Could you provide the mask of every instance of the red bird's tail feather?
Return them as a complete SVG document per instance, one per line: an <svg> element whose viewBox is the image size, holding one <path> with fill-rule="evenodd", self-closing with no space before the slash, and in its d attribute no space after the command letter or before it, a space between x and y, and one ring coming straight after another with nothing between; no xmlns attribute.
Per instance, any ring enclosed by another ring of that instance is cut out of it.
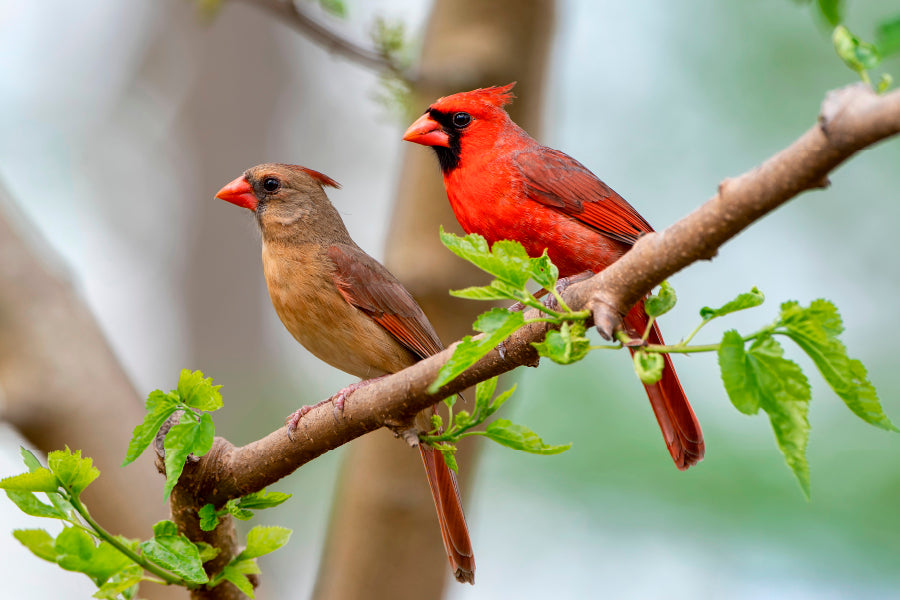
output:
<svg viewBox="0 0 900 600"><path fill-rule="evenodd" d="M457 581L473 584L475 567L472 547L459 493L457 481L454 473L449 469L441 453L426 445L420 443L419 448L436 508L443 540L450 564Z"/></svg>
<svg viewBox="0 0 900 600"><path fill-rule="evenodd" d="M704 457L705 448L701 428L681 386L669 354L663 354L665 363L662 377L658 383L644 386L668 449L678 469L684 470L697 463ZM641 303L633 308L625 318L625 324L638 335L642 335L649 320ZM647 341L651 344L664 344L663 339L655 321Z"/></svg>

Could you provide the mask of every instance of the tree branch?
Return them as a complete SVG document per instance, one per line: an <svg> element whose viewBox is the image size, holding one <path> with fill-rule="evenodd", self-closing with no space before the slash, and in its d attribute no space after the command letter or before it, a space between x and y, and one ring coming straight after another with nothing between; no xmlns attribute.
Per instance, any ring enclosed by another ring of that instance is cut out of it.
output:
<svg viewBox="0 0 900 600"><path fill-rule="evenodd" d="M610 335L621 326L621 316L656 284L697 260L713 258L719 247L755 221L803 191L827 185L827 174L855 153L882 140L900 133L900 90L879 97L866 86L854 85L827 94L818 123L787 148L747 173L721 183L717 195L689 215L659 233L646 234L624 257L591 279L573 285L562 294L565 301L574 311L590 307L602 334ZM184 497L201 498L218 506L226 501L262 489L324 453L382 426L397 428L417 412L461 390L522 365L535 366L539 358L531 343L543 340L550 326L536 322L516 332L506 342L503 358L496 349L455 380L431 395L426 390L456 346L358 390L347 399L342 417L338 418L330 405L319 406L304 417L292 443L282 428L247 446L236 447L223 438L216 438L212 451L194 463L188 463L178 486L188 493L173 494L173 503ZM197 519L195 514L171 508L176 519ZM180 530L192 530L194 526L181 522ZM529 310L525 319L537 317L537 311Z"/></svg>
<svg viewBox="0 0 900 600"><path fill-rule="evenodd" d="M272 13L282 22L292 27L304 36L331 52L338 54L362 66L375 70L393 73L407 81L412 81L412 75L401 65L375 48L362 45L327 26L302 9L292 0L242 0L250 5L257 6Z"/></svg>

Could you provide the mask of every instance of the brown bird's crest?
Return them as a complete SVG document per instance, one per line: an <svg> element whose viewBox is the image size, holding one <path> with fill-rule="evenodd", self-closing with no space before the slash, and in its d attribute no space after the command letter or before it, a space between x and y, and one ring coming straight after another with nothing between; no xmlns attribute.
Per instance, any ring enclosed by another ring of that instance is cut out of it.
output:
<svg viewBox="0 0 900 600"><path fill-rule="evenodd" d="M341 185L330 177L322 173L302 166L285 164L280 164L283 166L291 170L304 173L318 182L323 186L332 187L336 189L340 189Z"/></svg>

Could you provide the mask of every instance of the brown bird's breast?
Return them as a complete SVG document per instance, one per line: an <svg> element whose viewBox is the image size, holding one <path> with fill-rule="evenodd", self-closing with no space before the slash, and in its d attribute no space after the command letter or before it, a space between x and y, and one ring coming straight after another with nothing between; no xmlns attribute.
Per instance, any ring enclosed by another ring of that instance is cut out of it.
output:
<svg viewBox="0 0 900 600"><path fill-rule="evenodd" d="M262 257L265 277L272 304L283 324L298 342L318 358L335 367L363 379L367 379L398 371L416 362L416 357L366 314L347 302L335 286L333 277L334 265L320 247L313 245L288 245L263 241Z"/></svg>

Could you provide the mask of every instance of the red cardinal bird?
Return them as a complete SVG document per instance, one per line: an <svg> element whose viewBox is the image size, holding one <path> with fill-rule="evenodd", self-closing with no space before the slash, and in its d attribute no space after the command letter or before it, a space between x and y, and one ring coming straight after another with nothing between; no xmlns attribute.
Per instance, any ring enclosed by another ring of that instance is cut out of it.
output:
<svg viewBox="0 0 900 600"><path fill-rule="evenodd" d="M490 243L505 239L520 241L531 256L539 256L546 250L564 278L602 270L625 254L642 234L654 231L635 209L579 162L559 151L541 145L513 122L503 108L512 100L512 84L454 94L438 100L406 131L403 140L433 147L437 155L450 204L460 225L468 233L479 233ZM665 366L661 381L645 388L669 450L678 469L685 469L703 459L704 444L700 427L681 386L668 354L664 354ZM641 301L623 319L630 335L642 335L649 321ZM660 345L664 343L655 322L647 342Z"/></svg>
<svg viewBox="0 0 900 600"><path fill-rule="evenodd" d="M220 190L216 197L254 211L262 236L262 261L269 294L277 314L290 333L314 355L333 366L366 380L399 371L443 349L437 334L413 297L385 267L361 250L350 237L338 213L327 197L322 186L340 187L331 178L310 169L285 164L263 164L250 169ZM443 541L457 581L473 583L475 566L471 544L454 473L447 466L441 453L425 445L418 445L439 518ZM362 384L354 384L332 397L336 406ZM287 418L289 432L296 427L307 406Z"/></svg>

